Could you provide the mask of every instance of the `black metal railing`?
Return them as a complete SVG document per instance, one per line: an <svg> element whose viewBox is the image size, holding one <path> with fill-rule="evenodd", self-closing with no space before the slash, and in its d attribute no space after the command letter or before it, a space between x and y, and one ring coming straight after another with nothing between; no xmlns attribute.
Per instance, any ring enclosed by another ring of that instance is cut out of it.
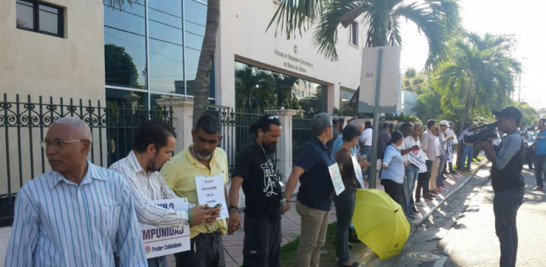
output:
<svg viewBox="0 0 546 267"><path fill-rule="evenodd" d="M311 131L310 127L311 117L300 117L294 116L292 120L292 151L293 163L296 161L299 155L302 148L303 144L309 140L311 136Z"/></svg>
<svg viewBox="0 0 546 267"><path fill-rule="evenodd" d="M40 95L37 102L29 95L23 100L17 94L14 101L9 101L6 93L0 103L0 149L4 150L0 152L0 226L11 225L13 218L13 212L15 196L24 183L44 172L49 168L45 163L46 159L45 152L40 143L44 138L50 125L56 120L63 117L77 117L87 122L92 132L93 140L90 154L88 159L95 164L105 167L128 154L132 147L133 136L135 131L142 122L152 118L165 120L172 125L172 108L163 107L152 110L140 109L110 105L102 105L101 101L81 100L75 101L71 98L67 102L62 98L44 100Z"/></svg>

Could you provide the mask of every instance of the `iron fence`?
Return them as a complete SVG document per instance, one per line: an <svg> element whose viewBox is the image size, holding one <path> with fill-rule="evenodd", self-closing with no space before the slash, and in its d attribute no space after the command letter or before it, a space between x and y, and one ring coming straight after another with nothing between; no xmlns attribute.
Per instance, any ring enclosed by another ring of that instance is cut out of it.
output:
<svg viewBox="0 0 546 267"><path fill-rule="evenodd" d="M295 163L301 151L303 144L309 140L312 135L311 134L310 124L311 120L309 117L293 117L292 122L292 151L293 163Z"/></svg>
<svg viewBox="0 0 546 267"><path fill-rule="evenodd" d="M95 164L105 167L128 154L132 147L133 135L140 124L149 119L163 119L172 125L172 108L162 107L151 110L120 106L110 103L103 106L100 101L74 101L71 97L67 102L62 98L55 100L51 97L46 102L40 95L37 102L33 101L30 95L24 101L17 94L14 101L9 101L7 94L3 94L3 99L0 103L0 138L2 142L0 149L4 150L0 155L0 226L11 225L13 218L14 201L17 193L24 183L49 169L45 163L46 159L45 151L40 145L51 124L56 120L63 117L77 117L88 123L92 133L93 141L88 159Z"/></svg>
<svg viewBox="0 0 546 267"><path fill-rule="evenodd" d="M249 133L249 128L254 122L258 121L260 117L265 114L243 113L234 111L233 108L220 107L216 106L212 106L207 109L209 113L217 116L222 126L222 135L223 137L220 145L225 151L228 157L229 171L230 175L234 171L237 155L248 145L255 141L256 137ZM277 162L277 154L273 157Z"/></svg>

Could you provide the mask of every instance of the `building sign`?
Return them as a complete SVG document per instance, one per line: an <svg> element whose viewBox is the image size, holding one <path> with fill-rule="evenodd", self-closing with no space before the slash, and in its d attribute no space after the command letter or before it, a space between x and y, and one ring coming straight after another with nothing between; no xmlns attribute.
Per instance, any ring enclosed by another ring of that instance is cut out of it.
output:
<svg viewBox="0 0 546 267"><path fill-rule="evenodd" d="M140 224L144 246L147 258L153 258L185 251L190 250L190 230L187 224L180 228L162 227L153 226L145 224ZM173 199L165 199L152 201L152 203L161 207L168 209L172 209L182 211L188 211L188 202L186 198L175 198Z"/></svg>
<svg viewBox="0 0 546 267"><path fill-rule="evenodd" d="M293 55L289 53L282 52L276 49L274 51L274 55L280 57L284 60L283 65L285 68L296 71L304 73L306 73L308 68L313 68L313 64L295 55ZM297 54L297 46L294 46L294 53Z"/></svg>

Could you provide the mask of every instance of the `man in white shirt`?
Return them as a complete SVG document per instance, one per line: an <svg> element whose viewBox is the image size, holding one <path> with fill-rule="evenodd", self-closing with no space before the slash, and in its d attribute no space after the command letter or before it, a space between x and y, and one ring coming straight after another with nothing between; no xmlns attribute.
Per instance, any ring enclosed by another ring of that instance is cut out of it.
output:
<svg viewBox="0 0 546 267"><path fill-rule="evenodd" d="M405 178L404 182L405 188L406 203L408 203L407 212L412 218L412 215L416 215L418 212L414 205L414 199L412 195L415 189L416 182L418 175L420 167L414 164L412 164L408 159L405 168ZM408 148L412 148L417 147L411 153L417 156L420 151L420 140L419 138L423 130L422 124L414 124L412 132L411 130L411 135L406 136L404 140L404 147ZM406 159L411 156L413 155L406 155Z"/></svg>
<svg viewBox="0 0 546 267"><path fill-rule="evenodd" d="M109 169L119 172L128 182L130 186L138 221L142 223L158 226L181 227L186 224L197 225L206 222L213 223L219 215L220 208L213 209L206 206L195 206L189 211L178 211L171 209L166 209L153 204L152 200L177 198L174 192L166 184L162 176L158 171L166 161L170 160L175 147L175 142L176 134L170 125L158 120L151 120L141 125L134 136L133 149L128 156L112 164ZM166 266L167 262L166 256L148 259L148 266Z"/></svg>

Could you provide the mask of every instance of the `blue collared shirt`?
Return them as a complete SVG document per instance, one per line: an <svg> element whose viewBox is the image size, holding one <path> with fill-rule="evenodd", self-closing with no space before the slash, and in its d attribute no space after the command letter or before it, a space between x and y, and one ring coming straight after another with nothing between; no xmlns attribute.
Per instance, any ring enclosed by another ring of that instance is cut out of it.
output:
<svg viewBox="0 0 546 267"><path fill-rule="evenodd" d="M380 178L383 179L389 179L399 184L403 184L404 174L404 160L399 149L395 146L391 144L386 148L384 157L382 163L387 164L387 168L382 170Z"/></svg>
<svg viewBox="0 0 546 267"><path fill-rule="evenodd" d="M80 185L67 179L57 172L49 171L28 182L22 187L17 196L14 221L6 256L5 266L114 266L114 248L117 248L121 266L146 266L147 262L129 187L125 180L117 173L94 165L88 161L88 169Z"/></svg>

